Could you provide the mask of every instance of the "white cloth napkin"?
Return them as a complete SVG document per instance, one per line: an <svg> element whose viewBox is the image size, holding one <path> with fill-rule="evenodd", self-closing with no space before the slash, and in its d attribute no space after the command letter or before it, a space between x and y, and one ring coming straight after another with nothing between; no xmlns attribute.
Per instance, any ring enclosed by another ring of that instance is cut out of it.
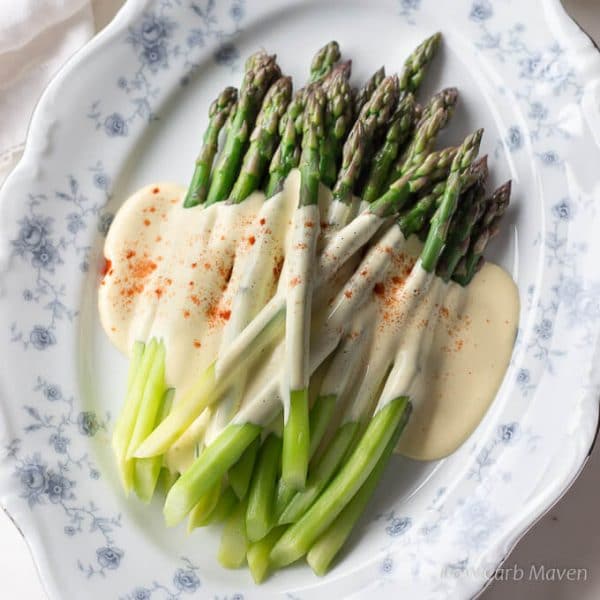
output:
<svg viewBox="0 0 600 600"><path fill-rule="evenodd" d="M33 110L45 86L68 58L95 34L95 26L91 0L0 0L0 185L22 154L28 126Z"/></svg>

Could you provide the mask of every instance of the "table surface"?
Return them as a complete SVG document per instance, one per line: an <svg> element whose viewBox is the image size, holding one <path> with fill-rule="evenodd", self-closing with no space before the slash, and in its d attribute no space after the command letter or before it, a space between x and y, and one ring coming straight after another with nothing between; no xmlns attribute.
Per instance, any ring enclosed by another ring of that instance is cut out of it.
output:
<svg viewBox="0 0 600 600"><path fill-rule="evenodd" d="M597 600L600 596L600 574L593 568L600 563L600 530L597 499L600 491L600 444L598 444L582 474L567 493L523 538L507 559L504 567L518 566L526 575L519 581L495 581L479 596L483 600L504 600L509 597L513 600ZM11 591L7 596L17 600L45 600L45 596L25 542L6 515L0 511L0 579L5 593ZM563 0L564 5L577 22L600 44L600 0ZM587 569L587 580L578 582L533 580L527 577L533 565L536 569L543 565L546 569L579 568ZM94 8L99 28L108 22L123 0L96 0Z"/></svg>

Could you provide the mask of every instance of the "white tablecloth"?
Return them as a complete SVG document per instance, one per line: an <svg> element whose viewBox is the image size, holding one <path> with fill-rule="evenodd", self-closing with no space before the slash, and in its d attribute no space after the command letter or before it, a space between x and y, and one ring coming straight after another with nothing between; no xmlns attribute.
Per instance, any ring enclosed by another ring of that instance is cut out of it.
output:
<svg viewBox="0 0 600 600"><path fill-rule="evenodd" d="M63 60L110 20L124 0L0 0L0 183L19 156L30 114L40 91ZM568 494L523 539L504 564L508 567L516 565L529 574L531 566L588 568L588 581L573 582L527 581L494 582L481 596L485 600L597 600L600 596L600 527L598 523L598 499L600 495L600 443L588 466ZM2 584L2 598L18 600L44 600L45 596L25 543L8 518L0 511L0 580ZM565 5L581 26L600 43L600 0L563 0ZM13 37L30 38L19 48L9 48L9 42L2 34L9 23L3 12L10 4L10 16L15 20L19 10L44 5L52 7L53 11L44 13L44 19L30 21L23 31L12 28ZM19 85L8 87L12 93L6 93L7 87L19 73L23 78ZM58 24L39 36L39 31L51 21ZM39 61L40 55L53 49L46 61ZM63 20L59 11L62 7L69 15ZM6 117L11 114L10 127ZM32 56L34 63L27 63Z"/></svg>

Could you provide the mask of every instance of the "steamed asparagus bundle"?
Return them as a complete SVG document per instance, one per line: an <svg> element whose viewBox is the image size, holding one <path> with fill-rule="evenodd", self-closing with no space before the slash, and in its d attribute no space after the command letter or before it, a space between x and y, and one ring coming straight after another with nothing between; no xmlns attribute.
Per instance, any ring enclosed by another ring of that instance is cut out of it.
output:
<svg viewBox="0 0 600 600"><path fill-rule="evenodd" d="M441 300L450 278L466 286L481 265L486 244L496 232L510 195L509 183L486 197L487 162L477 158L482 130L467 136L459 146L435 150L438 133L447 125L458 97L454 87L441 91L420 109L414 97L441 39L439 33L422 43L408 59L400 75L386 76L382 68L354 95L350 92L350 62L340 63L339 46L333 41L319 50L312 61L308 85L292 94L291 78L282 76L274 57L260 52L248 59L239 93L227 87L211 105L207 130L184 206L198 210L218 202L243 203L256 190L266 191L260 214L275 220L283 218L276 196L292 169L299 168L300 190L280 281L275 292L264 272L270 270L268 250L258 235L233 300L218 354L188 390L181 390L174 403L165 376L165 346L156 338L134 346L126 401L112 440L124 486L147 501L154 493L166 452L204 415L208 437L198 437L198 457L169 487L163 512L168 526L188 518L188 529L225 522L219 558L224 566L235 568L247 561L255 581L262 581L269 572L305 556L317 574L324 574L364 509L411 414L411 382L420 353L426 353L431 339L425 333L412 350L411 360L397 360L398 353L406 350L396 335L386 334L378 341L384 349L363 378L358 367L374 337L370 322L353 319L365 307L373 306L373 290L392 270L392 259L415 233L426 241L396 300L404 305L403 327L408 327L428 290ZM263 357L281 362L280 375L249 398L244 397L253 367ZM320 189L333 187L327 216L321 214ZM229 118L224 144L218 157L218 137ZM325 376L319 384L313 374L321 367ZM308 387L315 387L316 397L311 406Z"/></svg>

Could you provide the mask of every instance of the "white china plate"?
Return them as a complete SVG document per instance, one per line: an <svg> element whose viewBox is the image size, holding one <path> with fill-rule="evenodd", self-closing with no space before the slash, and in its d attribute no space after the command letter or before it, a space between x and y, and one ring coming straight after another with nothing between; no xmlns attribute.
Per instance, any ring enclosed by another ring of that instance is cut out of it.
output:
<svg viewBox="0 0 600 600"><path fill-rule="evenodd" d="M156 600L179 598L365 598L369 592L381 598L469 598L477 593L526 529L569 487L584 463L597 428L599 369L594 369L600 330L600 218L597 210L600 119L600 56L556 0L383 0L368 3L355 0L130 0L106 30L74 57L49 86L35 112L24 157L0 192L0 383L1 409L0 500L28 542L49 598ZM225 571L216 563L217 531L166 530L158 503L147 507L121 494L108 442L112 419L121 401L126 362L108 343L99 326L96 303L103 236L120 202L138 187L156 180L188 181L211 99L224 84L238 82L243 58L260 46L277 53L283 69L301 82L313 51L333 37L353 62L354 80L359 82L383 62L391 73L418 42L438 29L444 33L444 48L427 78L426 93L450 84L461 88L461 101L446 138L455 140L476 127L486 127L483 149L489 154L494 183L513 177L513 202L504 229L491 251L512 273L519 286L522 304L519 334L511 365L491 409L468 441L453 456L432 464L396 458L341 562L325 578L317 579L304 564L279 572L261 587L253 585L247 570Z"/></svg>

